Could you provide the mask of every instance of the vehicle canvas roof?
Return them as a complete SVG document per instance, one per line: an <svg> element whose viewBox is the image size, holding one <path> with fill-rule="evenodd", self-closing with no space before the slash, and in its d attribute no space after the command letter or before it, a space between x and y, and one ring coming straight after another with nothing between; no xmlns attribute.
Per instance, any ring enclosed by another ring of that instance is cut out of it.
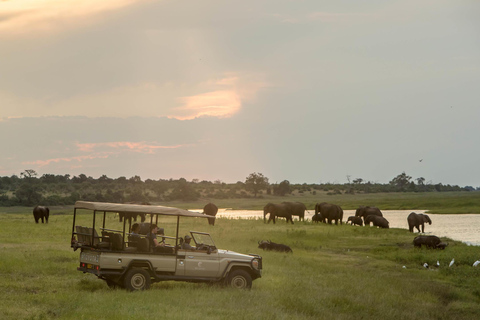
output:
<svg viewBox="0 0 480 320"><path fill-rule="evenodd" d="M74 208L77 209L84 209L107 212L137 213L154 214L174 216L196 217L205 218L214 218L204 214L177 208L163 206L149 205L125 204L112 203L98 202L76 201Z"/></svg>

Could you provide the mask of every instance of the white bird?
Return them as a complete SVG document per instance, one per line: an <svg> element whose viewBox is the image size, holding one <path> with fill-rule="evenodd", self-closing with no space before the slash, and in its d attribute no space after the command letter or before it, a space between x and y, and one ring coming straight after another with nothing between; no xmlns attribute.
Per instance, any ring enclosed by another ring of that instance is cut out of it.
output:
<svg viewBox="0 0 480 320"><path fill-rule="evenodd" d="M429 267L428 263L424 263L423 266L423 267L428 268Z"/></svg>
<svg viewBox="0 0 480 320"><path fill-rule="evenodd" d="M480 260L478 260L473 263L473 267L475 267L479 265L480 264Z"/></svg>
<svg viewBox="0 0 480 320"><path fill-rule="evenodd" d="M406 266L401 267L405 269L406 269Z"/></svg>
<svg viewBox="0 0 480 320"><path fill-rule="evenodd" d="M437 263L436 264L438 268L440 265L439 261L437 259Z"/></svg>
<svg viewBox="0 0 480 320"><path fill-rule="evenodd" d="M455 262L454 258L453 258L449 265L450 268L454 263Z"/></svg>

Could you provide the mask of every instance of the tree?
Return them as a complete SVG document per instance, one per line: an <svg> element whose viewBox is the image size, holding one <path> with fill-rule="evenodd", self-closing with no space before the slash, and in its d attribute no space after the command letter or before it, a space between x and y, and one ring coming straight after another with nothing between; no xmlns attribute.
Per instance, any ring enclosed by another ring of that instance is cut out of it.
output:
<svg viewBox="0 0 480 320"><path fill-rule="evenodd" d="M283 196L286 194L290 194L291 193L291 189L290 182L287 180L285 180L280 183L281 184L275 185L273 187L273 191L274 195Z"/></svg>
<svg viewBox="0 0 480 320"><path fill-rule="evenodd" d="M37 172L35 170L31 169L26 169L23 173L22 171L20 175L25 179L35 178L37 176Z"/></svg>
<svg viewBox="0 0 480 320"><path fill-rule="evenodd" d="M409 184L412 177L405 174L407 173L403 172L396 177L391 180L390 183L391 184L395 186L396 186L399 191L405 191L406 188Z"/></svg>
<svg viewBox="0 0 480 320"><path fill-rule="evenodd" d="M245 185L246 189L254 193L255 198L256 197L259 191L267 188L269 184L268 182L268 178L263 175L262 173L258 173L254 172L247 177L245 181Z"/></svg>
<svg viewBox="0 0 480 320"><path fill-rule="evenodd" d="M15 191L15 195L20 203L24 205L30 206L38 204L42 200L42 195L37 191L40 189L39 184L36 178L37 174L34 170L28 169L20 174L23 178L23 181L19 188Z"/></svg>

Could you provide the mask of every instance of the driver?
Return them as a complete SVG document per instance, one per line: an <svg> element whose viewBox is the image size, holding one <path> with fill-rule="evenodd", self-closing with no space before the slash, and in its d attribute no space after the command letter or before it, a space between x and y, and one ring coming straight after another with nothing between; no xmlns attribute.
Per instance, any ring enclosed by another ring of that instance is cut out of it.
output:
<svg viewBox="0 0 480 320"><path fill-rule="evenodd" d="M190 245L191 240L192 238L188 235L187 234L184 238L184 241L182 245L182 249L189 250L196 250L196 248Z"/></svg>

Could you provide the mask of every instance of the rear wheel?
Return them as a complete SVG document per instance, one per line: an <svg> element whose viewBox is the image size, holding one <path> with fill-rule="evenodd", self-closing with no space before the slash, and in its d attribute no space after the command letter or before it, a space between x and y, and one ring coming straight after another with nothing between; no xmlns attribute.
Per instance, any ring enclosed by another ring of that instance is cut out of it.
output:
<svg viewBox="0 0 480 320"><path fill-rule="evenodd" d="M250 275L247 271L239 269L235 270L233 270L229 275L227 279L227 286L238 289L250 289L252 286L252 279Z"/></svg>
<svg viewBox="0 0 480 320"><path fill-rule="evenodd" d="M125 277L124 281L124 285L127 290L132 291L146 290L149 289L151 282L151 278L149 274L146 270L137 268L133 268L128 271Z"/></svg>

